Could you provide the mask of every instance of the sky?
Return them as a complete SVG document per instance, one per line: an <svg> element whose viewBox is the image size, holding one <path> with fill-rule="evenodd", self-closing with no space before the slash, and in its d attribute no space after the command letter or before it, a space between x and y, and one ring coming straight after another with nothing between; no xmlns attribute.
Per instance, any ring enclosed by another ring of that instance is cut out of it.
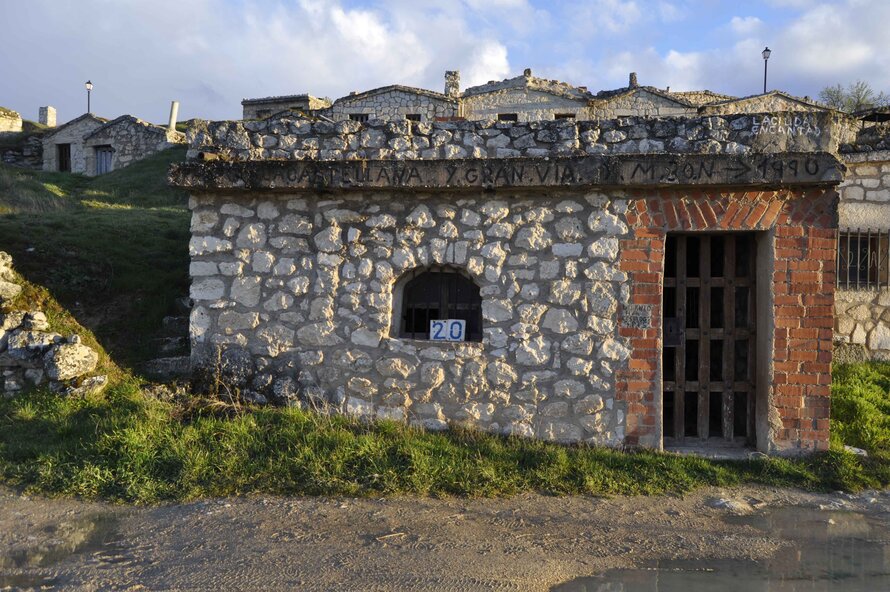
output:
<svg viewBox="0 0 890 592"><path fill-rule="evenodd" d="M39 106L56 106L59 124L86 112L85 80L93 81L92 112L109 118L128 113L153 122L166 123L171 99L181 101L180 118L228 119L240 117L242 98L304 93L331 98L389 84L403 84L443 91L445 69L460 69L462 87L515 76L530 67L536 76L558 79L596 91L627 86L628 72L637 71L640 84L675 90L705 89L742 96L763 91L763 47L771 47L768 87L815 98L824 86L867 80L876 91L890 92L890 0L419 0L0 0L0 10L7 25L3 33L4 58L0 61L0 104L36 121Z"/></svg>

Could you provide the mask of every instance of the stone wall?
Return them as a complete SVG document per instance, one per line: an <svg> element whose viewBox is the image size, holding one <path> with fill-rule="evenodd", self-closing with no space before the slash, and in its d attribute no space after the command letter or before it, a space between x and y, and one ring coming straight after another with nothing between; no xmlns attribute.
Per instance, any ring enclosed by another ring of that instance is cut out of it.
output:
<svg viewBox="0 0 890 592"><path fill-rule="evenodd" d="M495 90L482 94L476 94L464 97L461 101L461 115L468 120L479 120L496 119L499 113L515 113L519 122L555 120L557 114L573 114L577 120L590 120L590 112L587 106L587 100L556 96L546 92L524 88L518 89L508 89Z"/></svg>
<svg viewBox="0 0 890 592"><path fill-rule="evenodd" d="M838 289L835 307L835 340L837 344L839 358L845 361L872 359L890 360L890 290L848 289L843 287L844 278L840 278L842 287ZM839 230L890 230L890 150L867 150L855 153L847 152L841 155L848 170L840 187ZM865 146L861 143L857 147L861 149Z"/></svg>
<svg viewBox="0 0 890 592"><path fill-rule="evenodd" d="M886 230L890 229L890 150L874 151L842 154L842 159L848 169L840 189L842 199L839 211L839 229L860 229Z"/></svg>
<svg viewBox="0 0 890 592"><path fill-rule="evenodd" d="M0 147L0 162L7 165L35 170L41 170L43 166L43 145L41 137L37 135L31 135L19 140L13 145L4 146Z"/></svg>
<svg viewBox="0 0 890 592"><path fill-rule="evenodd" d="M684 105L678 102L643 89L638 89L632 92L623 93L607 99L597 99L591 102L590 113L591 118L600 119L612 119L620 117L672 117L695 116L697 111L696 107Z"/></svg>
<svg viewBox="0 0 890 592"><path fill-rule="evenodd" d="M233 160L258 160L279 159L314 160L502 158L602 154L728 154L836 151L840 137L846 138L846 129L839 126L830 114L819 113L808 115L808 125L794 128L793 133L761 132L762 116L740 115L693 118L625 118L596 121L545 121L514 124L490 121L439 122L410 125L403 121L372 120L364 124L349 121L330 123L285 116L263 121L196 122L186 133L190 143L189 158L196 158L199 153L216 155Z"/></svg>
<svg viewBox="0 0 890 592"><path fill-rule="evenodd" d="M624 441L624 406L615 401L615 373L626 366L629 353L613 317L629 294L626 274L615 269L619 239L626 234L626 200L609 200L604 194L550 193L533 195L505 195L495 200L481 193L454 199L429 193L409 196L383 193L330 196L304 195L199 196L192 199L192 323L193 357L206 358L210 346L246 348L258 368L253 388L283 400L316 390L349 413L415 421L429 428L444 428L446 419L469 422L499 432L617 445ZM447 344L393 336L393 288L408 270L443 263L467 271L483 294L484 343Z"/></svg>
<svg viewBox="0 0 890 592"><path fill-rule="evenodd" d="M22 119L19 113L2 107L0 107L0 134L5 133L17 133L22 131Z"/></svg>
<svg viewBox="0 0 890 592"><path fill-rule="evenodd" d="M131 116L124 116L110 122L88 135L84 140L85 168L84 172L88 175L97 175L96 154L97 147L109 146L113 149L112 170L117 170L157 152L185 142L185 135L181 132L148 123Z"/></svg>
<svg viewBox="0 0 890 592"><path fill-rule="evenodd" d="M839 288L836 293L835 304L835 340L842 361L858 361L866 359L890 360L890 290L851 290Z"/></svg>
<svg viewBox="0 0 890 592"><path fill-rule="evenodd" d="M828 107L822 107L806 100L799 100L783 93L770 92L764 95L758 95L731 100L717 102L702 106L699 111L703 114L730 114L781 113L785 112L808 113L814 113L820 111L828 111Z"/></svg>
<svg viewBox="0 0 890 592"><path fill-rule="evenodd" d="M383 119L397 122L404 121L407 115L412 114L420 115L423 122L430 122L438 118L452 118L458 115L458 101L430 92L412 92L407 89L394 89L379 91L370 91L340 98L331 107L319 113L336 121L348 120L350 114L366 114L371 119Z"/></svg>

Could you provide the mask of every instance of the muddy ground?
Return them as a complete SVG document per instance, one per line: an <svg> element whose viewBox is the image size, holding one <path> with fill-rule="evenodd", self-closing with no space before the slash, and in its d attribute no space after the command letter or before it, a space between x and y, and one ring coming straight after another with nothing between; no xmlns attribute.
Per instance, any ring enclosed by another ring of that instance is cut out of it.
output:
<svg viewBox="0 0 890 592"><path fill-rule="evenodd" d="M565 582L613 569L652 565L671 560L702 559L764 561L794 547L797 528L772 528L736 518L746 514L753 518L790 505L825 519L826 528L851 528L830 518L840 511L858 512L855 525L867 519L870 539L890 542L890 493L819 495L769 488L705 489L685 496L595 498L524 495L503 499L388 499L247 497L153 507L135 507L31 497L0 487L0 589L155 590L530 590L569 589Z"/></svg>

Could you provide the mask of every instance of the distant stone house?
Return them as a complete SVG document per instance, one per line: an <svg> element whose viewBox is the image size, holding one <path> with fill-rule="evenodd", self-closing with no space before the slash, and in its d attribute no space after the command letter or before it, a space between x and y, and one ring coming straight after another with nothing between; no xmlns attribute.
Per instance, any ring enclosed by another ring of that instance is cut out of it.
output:
<svg viewBox="0 0 890 592"><path fill-rule="evenodd" d="M22 131L22 120L21 115L17 112L0 106L0 133L16 133Z"/></svg>
<svg viewBox="0 0 890 592"><path fill-rule="evenodd" d="M276 96L242 100L243 120L264 119L280 112L291 111L307 113L327 108L331 106L330 100L318 98L308 94L296 94L298 95Z"/></svg>
<svg viewBox="0 0 890 592"><path fill-rule="evenodd" d="M774 90L767 93L738 98L732 98L711 102L700 106L699 111L702 115L717 114L724 115L746 113L808 112L835 111L835 110L812 100L807 97L797 97L781 91Z"/></svg>
<svg viewBox="0 0 890 592"><path fill-rule="evenodd" d="M638 86L635 73L631 73L628 87L600 92L590 100L590 114L592 119L606 119L631 116L655 117L678 116L695 116L698 107L691 101L683 97L678 93L672 93L649 86Z"/></svg>
<svg viewBox="0 0 890 592"><path fill-rule="evenodd" d="M87 173L87 156L84 144L84 138L108 122L105 118L98 117L90 113L86 113L66 123L47 133L43 137L43 170L78 173Z"/></svg>
<svg viewBox="0 0 890 592"><path fill-rule="evenodd" d="M558 119L570 119L585 120L590 119L588 101L593 97L586 88L573 86L563 82L534 77L530 69L526 69L522 75L517 77L468 88L461 94L461 115L467 120L479 120L492 119L504 121L542 121Z"/></svg>
<svg viewBox="0 0 890 592"><path fill-rule="evenodd" d="M84 146L84 173L88 175L98 175L122 168L133 162L160 151L185 142L184 134L168 127L151 124L130 115L123 115L86 134L83 140Z"/></svg>
<svg viewBox="0 0 890 592"><path fill-rule="evenodd" d="M459 102L457 98L433 91L401 85L390 85L362 92L356 92L335 100L331 107L319 113L336 121L350 120L365 121L371 119L382 119L395 121L406 120L421 122L430 122L439 119L451 119L459 114Z"/></svg>

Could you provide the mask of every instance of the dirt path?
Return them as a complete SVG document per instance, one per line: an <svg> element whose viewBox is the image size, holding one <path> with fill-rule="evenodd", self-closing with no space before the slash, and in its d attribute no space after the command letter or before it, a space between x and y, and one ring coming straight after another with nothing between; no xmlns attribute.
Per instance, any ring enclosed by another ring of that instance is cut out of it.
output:
<svg viewBox="0 0 890 592"><path fill-rule="evenodd" d="M236 498L157 507L125 507L65 500L34 499L0 488L0 589L46 586L56 589L105 590L545 590L564 582L613 568L626 568L674 559L764 560L791 542L788 533L772 532L728 519L732 513L761 513L781 506L858 510L880 526L882 540L890 540L890 493L814 495L785 490L747 488L733 491L703 490L684 497L585 498L526 495L497 500L423 499ZM719 498L730 500L730 504L714 503Z"/></svg>

